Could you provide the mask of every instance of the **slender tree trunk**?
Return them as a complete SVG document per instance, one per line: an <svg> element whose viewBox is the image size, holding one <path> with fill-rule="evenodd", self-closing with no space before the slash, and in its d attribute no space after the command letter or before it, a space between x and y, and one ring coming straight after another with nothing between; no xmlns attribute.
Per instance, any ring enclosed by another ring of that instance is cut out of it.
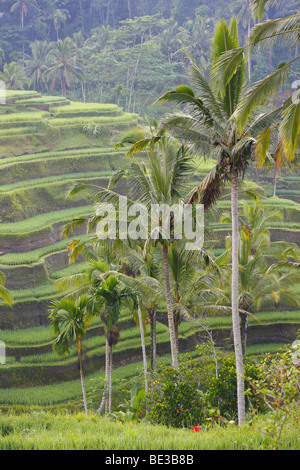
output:
<svg viewBox="0 0 300 470"><path fill-rule="evenodd" d="M173 310L171 296L170 281L169 264L169 260L168 247L166 243L164 243L163 248L163 259L165 282L165 294L167 307L168 321L169 330L172 362L173 369L178 369L179 362L178 361L178 351L176 345L176 340L174 320Z"/></svg>
<svg viewBox="0 0 300 470"><path fill-rule="evenodd" d="M128 7L128 11L129 19L133 18L132 17L131 12L131 5L130 0L127 1Z"/></svg>
<svg viewBox="0 0 300 470"><path fill-rule="evenodd" d="M178 319L176 314L174 314L174 322L175 334L176 348L178 352L179 355L179 340L178 336L179 326L179 319Z"/></svg>
<svg viewBox="0 0 300 470"><path fill-rule="evenodd" d="M86 416L88 416L88 412L86 396L84 381L83 368L82 362L81 343L81 339L79 339L78 342L78 358L80 371L80 375L82 391L84 406Z"/></svg>
<svg viewBox="0 0 300 470"><path fill-rule="evenodd" d="M81 21L82 33L84 36L84 18L83 11L82 0L80 0L80 5Z"/></svg>
<svg viewBox="0 0 300 470"><path fill-rule="evenodd" d="M146 353L145 340L143 324L142 315L141 311L139 297L138 300L138 314L140 331L142 347L142 352L143 360L144 370L145 390L147 394L148 392L148 382L147 373L148 375L147 366L147 358Z"/></svg>
<svg viewBox="0 0 300 470"><path fill-rule="evenodd" d="M86 84L84 81L81 85L82 89L83 102L86 103Z"/></svg>
<svg viewBox="0 0 300 470"><path fill-rule="evenodd" d="M251 82L252 61L251 54L251 50L249 46L248 51L248 74L249 82ZM250 39L251 33L251 13L250 6L249 4L248 23L248 40Z"/></svg>
<svg viewBox="0 0 300 470"><path fill-rule="evenodd" d="M107 403L108 399L108 394L109 374L109 333L110 332L106 331L105 336L105 379L103 395L101 404L98 410L99 415L103 410Z"/></svg>
<svg viewBox="0 0 300 470"><path fill-rule="evenodd" d="M112 373L113 359L112 346L110 346L109 357L109 393L108 410L109 414L111 413L112 405Z"/></svg>
<svg viewBox="0 0 300 470"><path fill-rule="evenodd" d="M156 306L152 306L150 310L149 315L151 330L151 338L150 343L151 341L150 352L150 357L151 369L152 371L156 371L157 367L157 363L156 354L157 356L156 347Z"/></svg>
<svg viewBox="0 0 300 470"><path fill-rule="evenodd" d="M241 338L243 355L244 359L246 356L247 341L248 323L248 315L243 313L242 312L240 316L241 318Z"/></svg>
<svg viewBox="0 0 300 470"><path fill-rule="evenodd" d="M232 186L231 190L232 194L231 208L232 216L232 318L233 332L237 377L237 390L238 412L239 425L242 425L245 421L245 397L244 393L245 389L244 378L244 367L243 358L241 337L239 317L239 261L238 257L239 241L239 230L238 207L238 173L235 168L232 173Z"/></svg>
<svg viewBox="0 0 300 470"><path fill-rule="evenodd" d="M24 38L23 40L22 46L23 62L23 68L24 66L25 51L25 47ZM22 8L21 15L21 26L23 30L24 27L24 13Z"/></svg>
<svg viewBox="0 0 300 470"><path fill-rule="evenodd" d="M277 163L275 162L274 170L273 187L274 191L273 192L273 196L276 197L277 191Z"/></svg>

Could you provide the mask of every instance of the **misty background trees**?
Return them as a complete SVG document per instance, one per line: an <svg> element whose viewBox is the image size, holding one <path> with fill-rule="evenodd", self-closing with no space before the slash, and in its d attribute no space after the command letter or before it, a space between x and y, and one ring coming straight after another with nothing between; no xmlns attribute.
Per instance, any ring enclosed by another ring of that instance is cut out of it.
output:
<svg viewBox="0 0 300 470"><path fill-rule="evenodd" d="M16 87L50 93L66 95L74 101L111 102L123 107L127 111L143 115L160 112L159 107L151 108L155 99L169 89L184 81L187 62L185 51L191 54L204 71L208 72L211 42L217 20L222 16L227 22L234 13L238 17L240 42L245 43L250 30L259 19L252 5L240 0L214 0L208 3L202 0L82 0L76 2L69 0L0 0L0 78L6 82L9 88ZM293 58L297 52L297 47L286 48L282 42L275 41L266 49L256 47L249 62L248 79L254 82L269 74L280 64ZM298 13L299 7L296 1L286 2L277 1L265 9L265 20ZM298 70L296 64L290 75L290 81L296 80Z"/></svg>

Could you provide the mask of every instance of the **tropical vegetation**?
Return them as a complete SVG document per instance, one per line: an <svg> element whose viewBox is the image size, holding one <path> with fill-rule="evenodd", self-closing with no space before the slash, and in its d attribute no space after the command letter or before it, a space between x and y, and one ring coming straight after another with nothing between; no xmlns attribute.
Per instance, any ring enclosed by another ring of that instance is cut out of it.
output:
<svg viewBox="0 0 300 470"><path fill-rule="evenodd" d="M0 80L5 90L0 102L0 235L3 252L0 257L0 345L7 357L0 367L0 449L190 449L299 449L300 376L299 371L300 292L299 287L299 161L300 121L298 68L299 64L299 9L296 1L286 5L277 0L228 1L215 0L209 5L200 0L106 2L45 0L0 1ZM178 209L189 229L177 221Z"/></svg>

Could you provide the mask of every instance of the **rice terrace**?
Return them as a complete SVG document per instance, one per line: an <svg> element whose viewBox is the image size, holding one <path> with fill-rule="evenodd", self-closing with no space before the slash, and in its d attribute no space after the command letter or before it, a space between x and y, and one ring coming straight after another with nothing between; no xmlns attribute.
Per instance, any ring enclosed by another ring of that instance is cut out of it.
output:
<svg viewBox="0 0 300 470"><path fill-rule="evenodd" d="M150 465L195 465L198 450L300 450L300 57L299 53L300 21L299 2L275 0L190 0L142 1L0 0L0 450L102 450L105 464L139 467L147 460L143 451L151 451ZM175 215L175 206L191 214L192 241ZM198 209L202 209L203 244L197 243Z"/></svg>

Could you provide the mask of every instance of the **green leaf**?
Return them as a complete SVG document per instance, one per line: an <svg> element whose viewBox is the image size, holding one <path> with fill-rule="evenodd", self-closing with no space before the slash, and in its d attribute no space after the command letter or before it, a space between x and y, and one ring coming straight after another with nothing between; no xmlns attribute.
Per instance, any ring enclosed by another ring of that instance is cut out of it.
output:
<svg viewBox="0 0 300 470"><path fill-rule="evenodd" d="M283 113L283 118L280 124L279 129L280 135L282 140L284 151L286 155L288 160L293 160L295 157L295 153L299 147L300 123L300 103L296 104L292 103Z"/></svg>
<svg viewBox="0 0 300 470"><path fill-rule="evenodd" d="M227 86L240 67L244 60L244 48L237 48L224 52L219 58L212 66L211 71L211 82L216 94L221 96L222 99L224 99L227 91Z"/></svg>

